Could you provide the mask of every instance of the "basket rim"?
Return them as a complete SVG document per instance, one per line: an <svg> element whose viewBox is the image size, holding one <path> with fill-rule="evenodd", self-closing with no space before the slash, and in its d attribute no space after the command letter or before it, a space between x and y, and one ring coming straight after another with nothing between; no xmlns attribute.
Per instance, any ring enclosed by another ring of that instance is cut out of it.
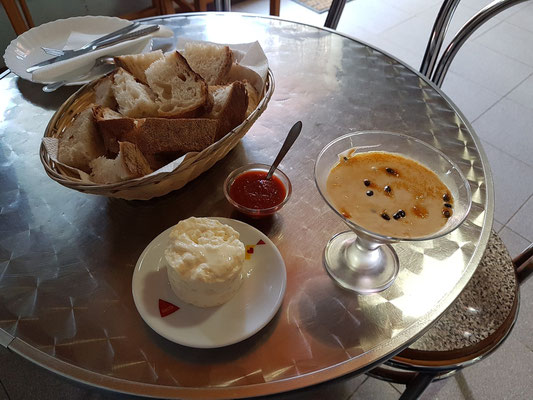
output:
<svg viewBox="0 0 533 400"><path fill-rule="evenodd" d="M104 184L89 182L85 182L78 178L70 177L61 173L54 165L56 163L51 159L42 139L39 152L41 162L48 176L57 182L65 186L76 190L87 191L101 191L101 192L126 190L133 187L139 188L159 182L182 171L185 168L189 168L205 156L215 151L233 136L242 130L251 126L264 111L272 96L275 86L275 80L270 66L267 71L267 75L262 98L258 105L243 122L229 132L221 139L207 147L200 152L194 153L188 153L184 155L185 159L173 170L159 173L148 177L145 176L114 183ZM67 99L54 114L46 126L43 138L54 136L54 131L56 124L65 111L69 109L81 95L89 91L102 79L109 75L109 74L88 83L80 88ZM193 155L187 159L187 154Z"/></svg>

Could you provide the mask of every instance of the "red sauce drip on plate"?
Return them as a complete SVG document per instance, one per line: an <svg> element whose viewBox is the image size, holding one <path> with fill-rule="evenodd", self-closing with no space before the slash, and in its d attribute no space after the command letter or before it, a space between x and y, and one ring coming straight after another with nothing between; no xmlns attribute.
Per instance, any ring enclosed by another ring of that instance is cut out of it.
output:
<svg viewBox="0 0 533 400"><path fill-rule="evenodd" d="M272 176L271 180L266 180L267 171L249 171L238 175L230 186L229 193L230 197L237 203L245 207L252 209L264 209L274 207L280 204L286 198L286 188L279 178Z"/></svg>

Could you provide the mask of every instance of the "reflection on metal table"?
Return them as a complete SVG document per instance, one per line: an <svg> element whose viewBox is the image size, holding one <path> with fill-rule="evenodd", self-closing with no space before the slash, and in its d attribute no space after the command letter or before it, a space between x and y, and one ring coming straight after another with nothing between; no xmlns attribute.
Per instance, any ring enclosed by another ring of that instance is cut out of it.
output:
<svg viewBox="0 0 533 400"><path fill-rule="evenodd" d="M180 190L149 201L127 201L83 194L60 186L46 176L38 156L41 137L51 116L73 90L66 88L52 94L41 93L41 87L6 72L0 80L0 340L3 345L48 369L87 384L127 393L165 397L233 398L276 393L297 389L352 373L363 373L403 349L419 337L457 297L474 272L488 241L493 215L493 187L486 159L471 126L443 93L410 68L374 48L333 31L274 18L234 13L212 13L169 16L150 20L171 27L177 36L226 43L258 40L266 53L277 84L267 109L241 141L223 160ZM328 276L322 264L322 252L330 236L344 229L341 221L322 200L314 184L313 169L317 155L325 144L344 133L370 129L389 130L411 135L440 149L459 165L471 185L473 200L470 215L457 231L432 241L394 244L401 264L398 278L390 288L378 294L359 296L338 288ZM143 322L135 307L130 289L133 269L143 249L158 234L188 216L228 217L242 219L264 232L279 249L287 267L287 290L280 310L265 328L244 342L217 349L197 349L176 345L158 335ZM304 123L301 136L279 167L293 180L292 200L270 220L247 220L234 212L224 197L222 183L231 170L249 162L269 162L274 158L290 126L299 119Z"/></svg>

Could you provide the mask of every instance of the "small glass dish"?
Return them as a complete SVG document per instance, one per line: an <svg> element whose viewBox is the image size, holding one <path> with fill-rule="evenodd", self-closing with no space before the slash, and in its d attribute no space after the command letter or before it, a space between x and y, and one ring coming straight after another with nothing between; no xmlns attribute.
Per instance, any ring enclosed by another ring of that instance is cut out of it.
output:
<svg viewBox="0 0 533 400"><path fill-rule="evenodd" d="M223 186L224 194L229 203L233 205L240 212L254 218L258 218L272 215L278 211L286 204L290 197L292 192L292 185L287 175L278 169L275 170L272 179L275 182L282 185L284 189L284 194L274 205L268 206L263 206L259 203L252 206L248 205L244 205L240 203L231 195L233 191L232 188L238 178L242 179L245 175L250 173L254 175L264 174L266 176L270 168L270 165L258 163L248 164L236 169L229 174L225 181Z"/></svg>

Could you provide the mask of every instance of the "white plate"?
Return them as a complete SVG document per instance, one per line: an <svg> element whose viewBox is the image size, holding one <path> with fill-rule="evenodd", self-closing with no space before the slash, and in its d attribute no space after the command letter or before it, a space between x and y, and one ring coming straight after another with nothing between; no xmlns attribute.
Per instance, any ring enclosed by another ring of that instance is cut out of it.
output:
<svg viewBox="0 0 533 400"><path fill-rule="evenodd" d="M115 17L99 16L84 16L58 20L43 24L31 29L14 39L6 49L4 55L5 64L13 73L26 80L44 84L52 82L32 79L32 74L26 72L26 68L52 57L41 50L41 46L62 49L66 44L71 32L78 32L91 35L104 35L119 29L131 23L131 21ZM132 42L131 47L127 47L128 53L143 53L151 50L151 41L148 36L145 40ZM99 76L95 75L81 81L68 83L67 85L80 85L88 82Z"/></svg>
<svg viewBox="0 0 533 400"><path fill-rule="evenodd" d="M132 289L135 304L142 318L157 333L169 340L182 345L198 348L213 348L225 346L239 342L253 335L263 328L275 315L281 304L286 289L286 272L284 262L278 250L268 237L255 228L238 220L223 218L213 218L232 227L240 233L240 239L250 253L248 246L252 246L251 254L244 264L245 278L238 292L226 303L218 307L202 308L184 303L173 292L168 281L165 264L164 253L172 227L166 230L155 238L142 253L133 272ZM176 311L162 318L159 308L159 299L180 307ZM262 240L265 244L257 244Z"/></svg>

